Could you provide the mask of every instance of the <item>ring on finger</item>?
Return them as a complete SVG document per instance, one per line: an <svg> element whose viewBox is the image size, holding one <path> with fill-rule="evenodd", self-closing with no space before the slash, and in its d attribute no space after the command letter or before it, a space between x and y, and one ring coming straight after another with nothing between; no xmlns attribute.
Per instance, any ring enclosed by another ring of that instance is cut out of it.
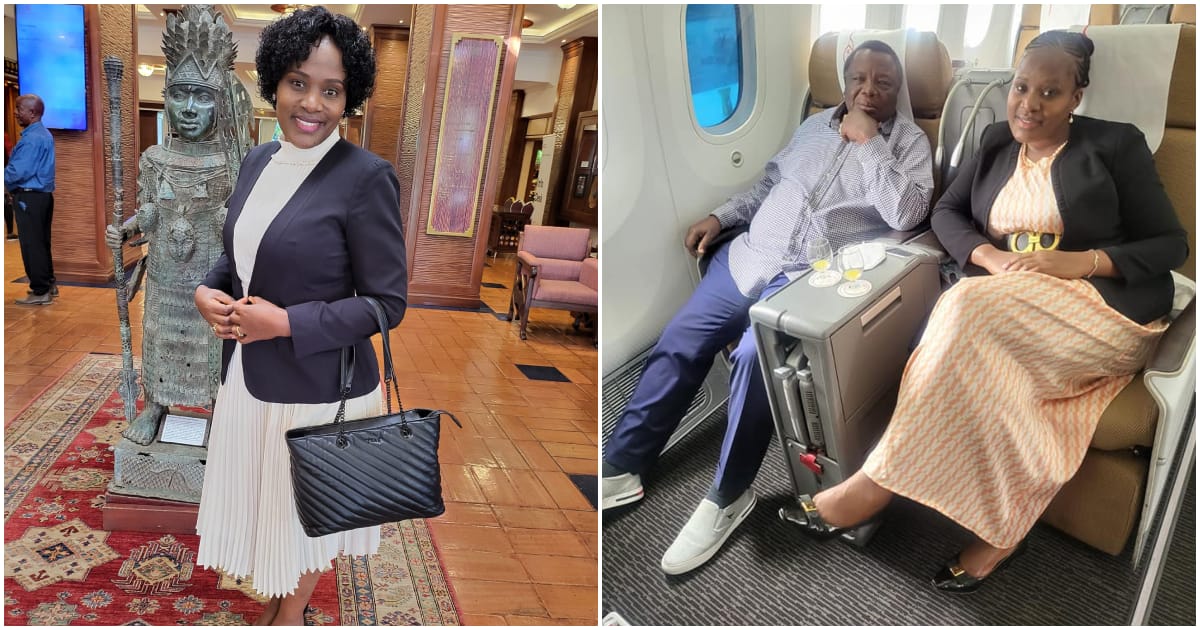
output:
<svg viewBox="0 0 1200 630"><path fill-rule="evenodd" d="M212 331L213 329L214 334L220 334L218 327L218 324L214 323L211 325Z"/></svg>
<svg viewBox="0 0 1200 630"><path fill-rule="evenodd" d="M234 330L236 334L239 338L247 336L246 335L240 326L234 326Z"/></svg>

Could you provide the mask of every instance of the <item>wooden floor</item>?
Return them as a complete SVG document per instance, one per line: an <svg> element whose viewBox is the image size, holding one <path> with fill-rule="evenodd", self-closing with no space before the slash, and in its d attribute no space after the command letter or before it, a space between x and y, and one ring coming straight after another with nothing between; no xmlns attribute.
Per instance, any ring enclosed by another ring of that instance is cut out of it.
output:
<svg viewBox="0 0 1200 630"><path fill-rule="evenodd" d="M519 340L518 324L499 320L493 313L413 308L390 337L405 406L447 408L464 420L463 430L444 422L441 453L447 514L429 521L465 625L597 624L598 515L569 479L568 474L597 475L597 353L594 336L574 333L567 312L534 309L527 342ZM113 289L61 286L61 296L49 306L19 306L12 301L25 295L27 284L12 281L24 275L17 241L6 241L4 261L4 379L6 424L43 390L89 352L120 354L121 346ZM488 262L482 282L500 284L502 288L483 287L481 297L501 317L507 309L515 260L510 254ZM532 381L516 365L555 367L569 382ZM131 305L135 352L140 354L141 295Z"/></svg>

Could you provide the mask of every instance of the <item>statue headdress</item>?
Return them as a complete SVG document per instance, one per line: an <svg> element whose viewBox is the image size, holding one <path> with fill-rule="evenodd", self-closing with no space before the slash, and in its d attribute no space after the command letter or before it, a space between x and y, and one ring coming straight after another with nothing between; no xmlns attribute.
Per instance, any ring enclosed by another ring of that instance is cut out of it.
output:
<svg viewBox="0 0 1200 630"><path fill-rule="evenodd" d="M168 15L162 39L162 48L167 64L165 87L182 84L202 85L214 89L218 96L216 134L231 164L239 164L252 145L248 127L252 114L252 102L249 94L235 74L234 66L237 50L232 33L221 14L215 11L212 5L197 5L185 4L180 12ZM171 146L179 141L172 130L167 134L166 145Z"/></svg>
<svg viewBox="0 0 1200 630"><path fill-rule="evenodd" d="M184 5L180 14L173 13L168 15L162 41L162 49L166 58L167 72L166 82L168 86L183 83L204 85L219 90L227 86L226 73L233 70L233 65L236 54L236 45L233 41L232 33L219 13L215 13L211 5L190 5Z"/></svg>

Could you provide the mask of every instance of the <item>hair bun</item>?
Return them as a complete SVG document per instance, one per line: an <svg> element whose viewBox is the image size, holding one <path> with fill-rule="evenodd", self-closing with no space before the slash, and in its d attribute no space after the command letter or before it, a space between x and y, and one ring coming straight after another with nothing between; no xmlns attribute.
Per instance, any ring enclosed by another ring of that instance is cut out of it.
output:
<svg viewBox="0 0 1200 630"><path fill-rule="evenodd" d="M1089 57L1093 54L1095 49L1095 45L1093 41L1084 33L1079 33L1081 44Z"/></svg>

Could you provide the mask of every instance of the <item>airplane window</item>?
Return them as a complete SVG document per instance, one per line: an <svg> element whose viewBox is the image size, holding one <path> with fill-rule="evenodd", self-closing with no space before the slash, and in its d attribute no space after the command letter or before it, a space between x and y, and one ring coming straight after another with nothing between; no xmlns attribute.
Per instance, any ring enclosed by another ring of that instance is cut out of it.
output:
<svg viewBox="0 0 1200 630"><path fill-rule="evenodd" d="M976 48L982 44L988 32L992 14L993 4L971 4L968 8L964 38L964 46L968 48Z"/></svg>
<svg viewBox="0 0 1200 630"><path fill-rule="evenodd" d="M941 5L927 4L920 4L918 5L906 5L905 10L904 24L906 28L910 28L918 31L937 32L940 14Z"/></svg>
<svg viewBox="0 0 1200 630"><path fill-rule="evenodd" d="M705 128L714 127L730 119L738 108L742 96L743 58L743 46L738 5L688 5L685 16L687 61L694 112L698 123Z"/></svg>
<svg viewBox="0 0 1200 630"><path fill-rule="evenodd" d="M866 4L820 4L819 9L820 34L835 31L862 29L866 23Z"/></svg>

